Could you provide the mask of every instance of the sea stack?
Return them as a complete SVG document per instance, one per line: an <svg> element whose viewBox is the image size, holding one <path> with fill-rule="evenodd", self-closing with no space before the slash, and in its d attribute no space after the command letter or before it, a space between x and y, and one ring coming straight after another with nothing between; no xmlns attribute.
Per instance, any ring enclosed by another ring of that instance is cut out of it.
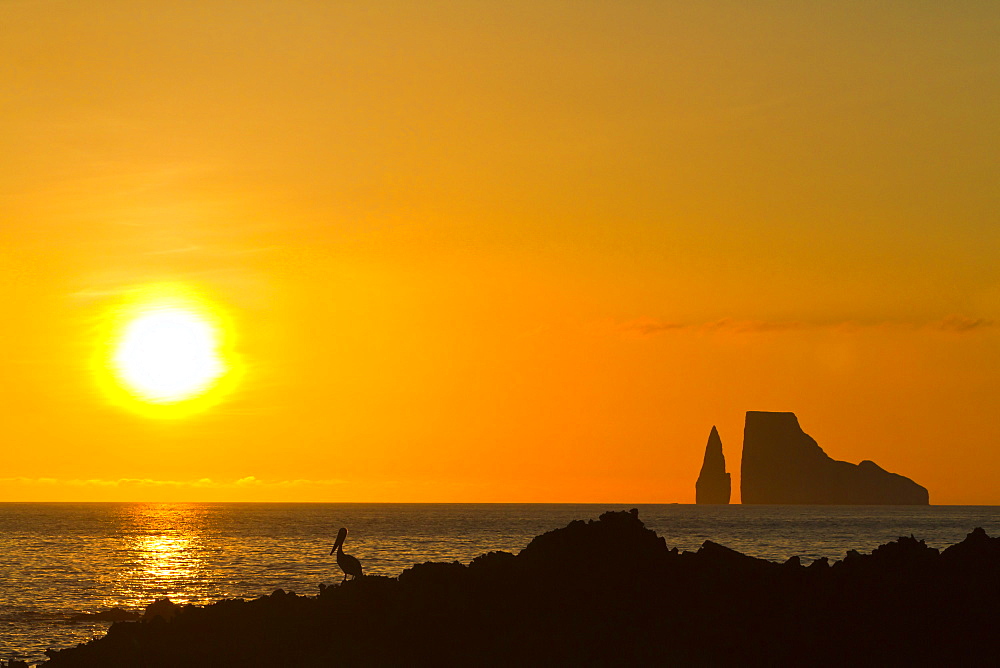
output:
<svg viewBox="0 0 1000 668"><path fill-rule="evenodd" d="M696 504L729 504L731 495L731 476L726 471L721 439L715 426L713 425L708 441L700 474L696 483Z"/></svg>
<svg viewBox="0 0 1000 668"><path fill-rule="evenodd" d="M866 460L857 465L831 459L810 436L802 431L794 413L749 411L746 416L741 473L741 495L743 504L793 504L926 505L930 502L927 489L906 477L886 471L871 461Z"/></svg>

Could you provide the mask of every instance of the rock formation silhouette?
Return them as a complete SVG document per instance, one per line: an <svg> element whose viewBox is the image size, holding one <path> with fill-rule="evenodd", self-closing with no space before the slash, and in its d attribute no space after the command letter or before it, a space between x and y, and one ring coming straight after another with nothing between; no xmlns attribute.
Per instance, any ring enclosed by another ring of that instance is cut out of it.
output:
<svg viewBox="0 0 1000 668"><path fill-rule="evenodd" d="M120 607L114 607L108 610L95 613L79 613L71 616L71 621L87 621L91 620L98 621L109 621L113 622L122 621L133 621L139 619L140 615L134 611L126 610Z"/></svg>
<svg viewBox="0 0 1000 668"><path fill-rule="evenodd" d="M231 599L204 606L154 603L140 621L114 623L105 637L61 651L49 651L45 668L162 668L384 666L793 666L939 666L996 664L995 628L1000 614L1000 541L977 528L964 541L941 552L912 537L900 538L863 555L852 551L841 561L815 560L807 567L794 557L782 564L751 557L707 540L697 552L679 552L646 527L635 511L603 513L597 521L578 521L538 536L521 553L491 552L469 563L424 563L405 570L398 578L371 575L320 589L319 596L309 597L281 590L254 600Z"/></svg>
<svg viewBox="0 0 1000 668"><path fill-rule="evenodd" d="M696 504L730 504L731 490L731 476L726 471L721 439L715 426L713 426L707 444L702 467L696 483Z"/></svg>
<svg viewBox="0 0 1000 668"><path fill-rule="evenodd" d="M886 471L871 461L866 460L857 465L831 459L809 435L803 432L793 412L748 411L746 417L741 472L741 496L743 504L844 504L867 505L899 504L928 505L929 498L927 489L903 476Z"/></svg>

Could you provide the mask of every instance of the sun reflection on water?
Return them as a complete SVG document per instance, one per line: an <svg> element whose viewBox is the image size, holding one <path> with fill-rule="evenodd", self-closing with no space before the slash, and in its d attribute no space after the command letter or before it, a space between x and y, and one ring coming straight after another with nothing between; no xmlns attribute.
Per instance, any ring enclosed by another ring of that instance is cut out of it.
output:
<svg viewBox="0 0 1000 668"><path fill-rule="evenodd" d="M204 560L203 537L206 528L202 509L195 505L181 504L140 504L123 509L120 550L125 563L111 584L107 605L136 609L145 607L155 598L167 597L179 604L207 602L215 592L208 584L208 567Z"/></svg>
<svg viewBox="0 0 1000 668"><path fill-rule="evenodd" d="M139 555L140 570L145 574L147 582L162 583L161 586L175 581L179 578L188 578L196 571L200 561L190 557L189 549L192 540L187 536L167 535L141 537L136 544L136 550Z"/></svg>

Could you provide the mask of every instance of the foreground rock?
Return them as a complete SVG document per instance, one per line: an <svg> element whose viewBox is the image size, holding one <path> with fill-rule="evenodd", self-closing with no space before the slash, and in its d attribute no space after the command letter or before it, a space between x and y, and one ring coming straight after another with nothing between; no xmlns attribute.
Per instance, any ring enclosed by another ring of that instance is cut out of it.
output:
<svg viewBox="0 0 1000 668"><path fill-rule="evenodd" d="M467 566L457 563L425 563L403 571L399 578L369 577L322 589L318 596L308 597L280 591L252 601L228 600L204 607L179 607L160 601L144 621L114 623L106 637L75 648L51 653L47 668L92 666L135 667L262 666L575 666L990 665L995 663L993 633L1000 611L1000 541L979 529L941 553L910 536L882 546L867 555L853 553L831 565L824 559L804 567L796 557L783 564L753 558L709 541L695 553L669 549L663 538L645 528L634 511L605 513L598 521L577 522L538 537L517 555L498 551L478 557Z"/></svg>
<svg viewBox="0 0 1000 668"><path fill-rule="evenodd" d="M930 500L926 488L903 476L886 471L871 461L866 460L857 465L831 459L810 436L802 431L794 413L748 411L746 417L741 474L741 499L743 504L845 504L868 505L898 504L927 505Z"/></svg>
<svg viewBox="0 0 1000 668"><path fill-rule="evenodd" d="M696 504L729 504L731 495L731 476L726 470L721 440L716 427L713 425L708 441L700 474L696 482Z"/></svg>
<svg viewBox="0 0 1000 668"><path fill-rule="evenodd" d="M71 621L109 621L113 622L124 621L133 621L139 619L140 615L135 612L123 609L119 607L115 607L108 610L95 613L82 613L76 614L71 617Z"/></svg>

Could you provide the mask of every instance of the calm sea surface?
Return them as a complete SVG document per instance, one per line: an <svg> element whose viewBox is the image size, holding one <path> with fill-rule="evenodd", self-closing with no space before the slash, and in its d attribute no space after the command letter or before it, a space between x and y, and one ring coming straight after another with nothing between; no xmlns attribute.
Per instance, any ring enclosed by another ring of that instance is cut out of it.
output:
<svg viewBox="0 0 1000 668"><path fill-rule="evenodd" d="M70 621L75 613L102 611L115 606L140 610L154 599L166 596L179 603L205 603L227 597L253 598L280 588L309 596L317 593L319 583L335 583L342 577L329 552L338 527L351 529L345 550L361 559L367 573L395 576L412 564L427 561L467 561L489 550L519 551L536 535L579 519L593 519L606 510L627 510L631 505L513 504L17 504L0 504L0 657L41 661L46 648L65 648L104 634L107 623ZM672 547L695 551L706 538L757 557L784 561L788 556L842 558L848 549L867 551L898 536L913 534L938 548L960 541L975 527L982 526L991 535L1000 535L1000 507L947 506L909 507L786 506L702 506L698 505L638 505L641 519Z"/></svg>

